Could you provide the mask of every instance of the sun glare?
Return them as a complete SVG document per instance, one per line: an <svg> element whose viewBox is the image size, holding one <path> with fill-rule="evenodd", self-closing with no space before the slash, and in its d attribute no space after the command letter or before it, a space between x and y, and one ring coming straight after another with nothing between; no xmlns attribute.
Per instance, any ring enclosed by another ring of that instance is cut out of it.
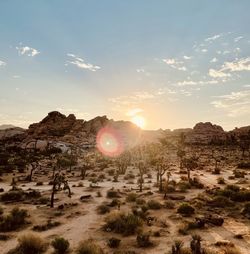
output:
<svg viewBox="0 0 250 254"><path fill-rule="evenodd" d="M139 127L142 128L144 128L146 124L146 121L144 117L137 115L135 116L130 120Z"/></svg>

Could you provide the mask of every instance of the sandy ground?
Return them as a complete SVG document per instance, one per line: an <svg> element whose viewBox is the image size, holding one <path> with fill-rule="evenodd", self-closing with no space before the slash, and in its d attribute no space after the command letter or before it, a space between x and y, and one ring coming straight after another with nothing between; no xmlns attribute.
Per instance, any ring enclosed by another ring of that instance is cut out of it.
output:
<svg viewBox="0 0 250 254"><path fill-rule="evenodd" d="M62 236L69 240L71 245L71 249L74 249L80 241L90 238L95 239L110 254L110 250L106 244L107 239L115 234L104 232L100 229L106 215L98 215L96 211L98 205L108 200L106 197L106 191L112 187L125 193L125 189L137 189L137 184L126 184L127 181L122 180L124 176L120 176L119 182L105 181L98 183L99 188L95 188L91 193L89 187L90 182L87 180L79 181L70 181L70 185L73 193L71 200L65 193L61 192L55 195L60 200L55 202L55 207L63 203L71 203L75 202L79 203L76 207L65 208L64 215L58 217L54 217L54 213L59 210L43 206L36 206L29 204L20 204L20 207L27 209L31 215L30 219L33 224L24 229L17 232L11 232L12 238L6 242L0 241L0 253L5 254L16 245L18 236L31 230L33 225L44 223L47 219L51 218L62 223L61 225L52 229L42 232L38 234L48 240L52 239L56 236ZM250 225L249 221L238 218L226 218L222 227L210 227L206 229L197 231L202 236L204 245L210 245L219 240L228 240L235 244L240 249L243 254L249 254L250 244ZM157 222L151 227L146 227L145 231L152 231L161 229L161 237L152 237L153 242L157 245L154 248L144 249L143 253L153 253L158 254L166 253L171 246L174 239L178 238L186 241L190 241L190 236L182 236L177 234L178 226L181 222L181 218L172 219L171 215L176 214L174 210L163 209L149 212L157 218ZM218 175L213 175L209 172L203 170L194 172L206 186L212 187L217 185L217 181ZM119 235L114 235L122 240L120 249L125 248L129 245L131 250L135 250L141 254L142 250L136 247L136 241L134 236L124 238ZM30 188L39 190L46 195L49 195L51 187L46 182L41 186L37 186L33 183L25 183L22 189L26 190ZM162 194L158 194L156 189L152 183L147 183L147 178L144 187L150 187L154 192L153 196L145 197L145 199L156 199L164 203ZM232 169L228 168L223 170L220 176L224 177L228 183L234 183L238 180L228 180L228 176L232 174ZM186 200L194 198L197 194L205 190L191 190L185 194ZM91 194L93 198L87 202L80 202L79 197L87 194ZM11 188L8 183L1 182L0 187L5 189L5 191ZM128 211L130 204L124 204L120 207L122 211ZM244 234L244 239L240 240L233 237L237 234ZM174 173L171 178L176 181L180 178L179 174ZM72 187L72 185L76 185L80 182L83 182L84 187ZM9 209L16 204L2 205ZM97 197L96 192L99 191L102 193L102 197ZM158 227L163 222L168 225L165 227ZM52 253L51 247L47 253ZM155 174L152 180L155 183ZM249 187L248 182L244 187ZM124 195L123 201L126 195Z"/></svg>

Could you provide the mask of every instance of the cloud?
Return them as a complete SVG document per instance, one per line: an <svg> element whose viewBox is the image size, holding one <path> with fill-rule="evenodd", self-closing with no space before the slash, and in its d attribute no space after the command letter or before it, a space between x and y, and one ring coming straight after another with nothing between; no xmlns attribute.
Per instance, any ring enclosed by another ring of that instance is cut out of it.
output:
<svg viewBox="0 0 250 254"><path fill-rule="evenodd" d="M250 57L246 58L241 58L243 59L236 60L232 62L225 62L223 66L222 65L223 70L227 70L233 72L246 71L250 71Z"/></svg>
<svg viewBox="0 0 250 254"><path fill-rule="evenodd" d="M219 34L215 35L211 37L206 38L204 41L209 42L210 42L214 41L223 36L223 34Z"/></svg>
<svg viewBox="0 0 250 254"><path fill-rule="evenodd" d="M0 60L0 67L3 67L7 65L7 63L3 61Z"/></svg>
<svg viewBox="0 0 250 254"><path fill-rule="evenodd" d="M234 38L234 42L237 42L244 38L243 36L239 36L239 37Z"/></svg>
<svg viewBox="0 0 250 254"><path fill-rule="evenodd" d="M18 51L19 55L25 55L31 57L33 57L41 53L36 49L32 48L28 46L21 46L23 47L19 46L21 47L16 47L16 48Z"/></svg>
<svg viewBox="0 0 250 254"><path fill-rule="evenodd" d="M180 87L189 86L200 86L207 85L218 84L218 80L200 80L196 81L190 80L183 80L185 81L180 81L173 85L176 86Z"/></svg>
<svg viewBox="0 0 250 254"><path fill-rule="evenodd" d="M131 117L137 115L139 113L143 112L144 110L140 108L136 108L129 110L126 114L126 115Z"/></svg>
<svg viewBox="0 0 250 254"><path fill-rule="evenodd" d="M90 63L86 63L83 59L73 54L67 54L68 57L72 58L72 60L67 62L68 63L76 66L81 69L84 69L89 70L94 72L100 69L101 69L101 67L94 65Z"/></svg>
<svg viewBox="0 0 250 254"><path fill-rule="evenodd" d="M184 55L183 58L186 60L188 60L193 59L191 58L193 57Z"/></svg>
<svg viewBox="0 0 250 254"><path fill-rule="evenodd" d="M219 60L215 57L211 59L210 62L210 63L214 63L218 61Z"/></svg>
<svg viewBox="0 0 250 254"><path fill-rule="evenodd" d="M222 78L229 77L232 75L229 73L225 73L221 70L210 69L209 72L209 76L213 77L214 78Z"/></svg>
<svg viewBox="0 0 250 254"><path fill-rule="evenodd" d="M171 67L178 70L183 71L187 71L187 68L183 65L184 63L183 61L179 61L173 58L168 58L170 59L162 59L162 61Z"/></svg>
<svg viewBox="0 0 250 254"><path fill-rule="evenodd" d="M244 91L232 92L229 94L214 97L218 99L213 101L210 103L216 108L221 109L226 112L228 116L232 117L236 117L250 114L250 90L242 90Z"/></svg>

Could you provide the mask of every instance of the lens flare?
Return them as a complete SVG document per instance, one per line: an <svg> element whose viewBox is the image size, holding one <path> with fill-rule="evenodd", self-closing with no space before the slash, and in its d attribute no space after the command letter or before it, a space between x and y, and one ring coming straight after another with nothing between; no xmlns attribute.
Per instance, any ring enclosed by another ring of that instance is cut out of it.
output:
<svg viewBox="0 0 250 254"><path fill-rule="evenodd" d="M105 127L98 131L96 141L98 150L103 154L110 157L114 157L118 156L123 152L124 148L123 142L121 137L118 132L114 129L110 127Z"/></svg>

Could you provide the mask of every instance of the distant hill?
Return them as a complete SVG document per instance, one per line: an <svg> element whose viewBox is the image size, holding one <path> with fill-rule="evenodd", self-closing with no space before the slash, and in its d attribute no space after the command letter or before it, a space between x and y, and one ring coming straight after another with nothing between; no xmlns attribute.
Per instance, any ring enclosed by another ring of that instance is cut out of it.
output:
<svg viewBox="0 0 250 254"><path fill-rule="evenodd" d="M221 126L213 124L209 122L202 123L198 123L192 128L176 129L172 131L170 130L143 130L131 122L129 121L116 121L112 119L108 119L107 116L98 116L88 121L81 119L76 119L75 115L71 114L67 116L57 111L49 112L46 117L39 122L31 124L27 130L11 125L0 125L0 139L2 138L11 137L17 134L23 134L20 137L23 144L35 139L42 141L58 141L66 143L82 145L88 145L95 146L98 134L101 130L110 131L120 139L125 147L132 147L136 145L145 143L158 142L163 139L177 141L182 133L185 137L185 143L192 144L209 144L212 142L224 142L233 137L236 138L241 135L250 135L250 126L240 127L228 132L223 130Z"/></svg>
<svg viewBox="0 0 250 254"><path fill-rule="evenodd" d="M2 124L4 125L0 125L0 130L10 129L11 128L15 128L16 126L9 124Z"/></svg>

